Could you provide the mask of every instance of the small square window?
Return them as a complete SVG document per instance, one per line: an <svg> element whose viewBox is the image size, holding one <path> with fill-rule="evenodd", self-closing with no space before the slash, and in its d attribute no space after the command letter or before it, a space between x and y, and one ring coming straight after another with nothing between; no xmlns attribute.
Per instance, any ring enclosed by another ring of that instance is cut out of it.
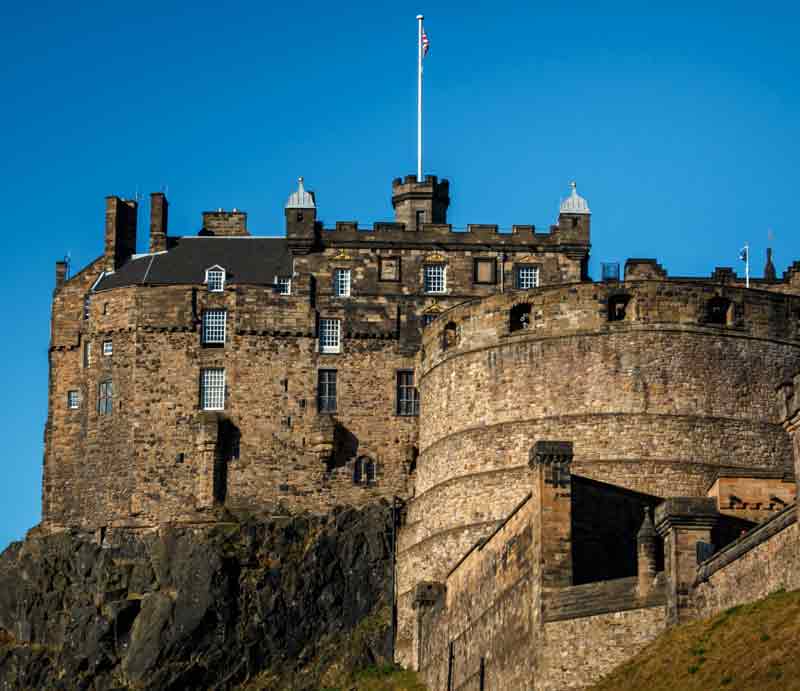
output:
<svg viewBox="0 0 800 691"><path fill-rule="evenodd" d="M539 267L532 265L519 265L517 268L517 288L523 290L535 288L539 286Z"/></svg>
<svg viewBox="0 0 800 691"><path fill-rule="evenodd" d="M226 318L227 314L226 310L205 310L202 316L202 344L215 345L224 344L226 339Z"/></svg>
<svg viewBox="0 0 800 691"><path fill-rule="evenodd" d="M71 390L67 392L67 407L70 409L78 409L80 406L80 398L78 390Z"/></svg>
<svg viewBox="0 0 800 691"><path fill-rule="evenodd" d="M428 264L424 266L424 292L429 293L439 294L445 292L446 288L446 268L444 264Z"/></svg>
<svg viewBox="0 0 800 691"><path fill-rule="evenodd" d="M113 356L113 344L112 340L104 340L102 344L102 351L104 356Z"/></svg>
<svg viewBox="0 0 800 691"><path fill-rule="evenodd" d="M201 405L204 410L224 410L225 402L225 372L224 368L209 368L201 370Z"/></svg>
<svg viewBox="0 0 800 691"><path fill-rule="evenodd" d="M278 294L285 295L291 295L291 278L287 277L277 277L276 280L277 290Z"/></svg>
<svg viewBox="0 0 800 691"><path fill-rule="evenodd" d="M334 297L349 297L351 293L351 273L350 269L335 269L333 279Z"/></svg>
<svg viewBox="0 0 800 691"><path fill-rule="evenodd" d="M474 282L477 284L492 284L496 283L495 272L496 261L492 258L477 258L474 262Z"/></svg>
<svg viewBox="0 0 800 691"><path fill-rule="evenodd" d="M381 257L379 260L379 280L396 282L400 280L401 261L400 257Z"/></svg>
<svg viewBox="0 0 800 691"><path fill-rule="evenodd" d="M320 352L325 353L339 353L341 348L341 340L340 336L341 330L341 323L339 319L321 318L319 322L319 338Z"/></svg>
<svg viewBox="0 0 800 691"><path fill-rule="evenodd" d="M225 278L225 271L220 267L214 267L206 270L206 283L210 292L221 292L224 290Z"/></svg>

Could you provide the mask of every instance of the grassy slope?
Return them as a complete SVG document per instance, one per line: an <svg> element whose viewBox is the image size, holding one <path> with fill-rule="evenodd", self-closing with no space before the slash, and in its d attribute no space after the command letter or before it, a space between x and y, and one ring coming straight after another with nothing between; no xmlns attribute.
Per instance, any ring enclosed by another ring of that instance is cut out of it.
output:
<svg viewBox="0 0 800 691"><path fill-rule="evenodd" d="M786 593L779 591L756 603L732 608L713 618L674 628L663 634L631 660L614 671L590 691L710 691L718 689L744 691L783 691L800 688L800 657L797 653L800 645L800 591Z"/></svg>

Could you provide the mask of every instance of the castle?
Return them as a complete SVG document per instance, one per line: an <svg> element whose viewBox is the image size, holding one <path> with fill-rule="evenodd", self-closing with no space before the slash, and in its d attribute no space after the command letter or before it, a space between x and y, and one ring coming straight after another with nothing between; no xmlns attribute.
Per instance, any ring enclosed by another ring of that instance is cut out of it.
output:
<svg viewBox="0 0 800 691"><path fill-rule="evenodd" d="M800 262L778 279L768 254L764 277L745 282L730 269L718 268L707 278L672 277L653 259L631 259L596 283L588 275L591 212L573 185L550 228L473 225L458 233L447 224L448 181L408 176L391 184L395 219L365 228L350 220L326 229L317 218L317 200L301 180L285 205L285 238L251 236L241 210L205 212L196 236L168 235L168 201L162 193L151 194L149 253L136 255L138 202L106 198L104 254L73 276L57 261L52 315L41 529L131 530L171 523L212 523L229 509L326 511L336 505L400 498L404 505L396 550L396 657L419 671L432 689L577 689L631 655L666 626L747 599L770 587L798 587L793 432L800 423L793 379L800 370Z"/></svg>

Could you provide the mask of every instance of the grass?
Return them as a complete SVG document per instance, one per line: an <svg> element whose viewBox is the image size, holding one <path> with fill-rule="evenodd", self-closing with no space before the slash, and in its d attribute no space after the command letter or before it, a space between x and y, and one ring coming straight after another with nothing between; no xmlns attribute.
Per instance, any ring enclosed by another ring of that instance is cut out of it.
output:
<svg viewBox="0 0 800 691"><path fill-rule="evenodd" d="M670 629L650 644L636 656L607 676L589 691L712 691L716 689L743 691L783 691L800 690L800 657L796 653L800 638L800 591L789 592L779 591L758 602L731 608L713 618Z"/></svg>
<svg viewBox="0 0 800 691"><path fill-rule="evenodd" d="M388 664L382 666L368 668L356 674L354 681L346 687L330 687L320 691L427 691L427 688L418 681L416 674L393 665Z"/></svg>

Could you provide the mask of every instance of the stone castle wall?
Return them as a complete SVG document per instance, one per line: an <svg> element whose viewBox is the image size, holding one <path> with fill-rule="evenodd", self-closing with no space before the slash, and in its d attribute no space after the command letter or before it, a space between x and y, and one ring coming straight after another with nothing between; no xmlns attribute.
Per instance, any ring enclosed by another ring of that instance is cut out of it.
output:
<svg viewBox="0 0 800 691"><path fill-rule="evenodd" d="M774 388L800 366L800 343L795 322L785 316L800 307L798 299L762 291L647 280L605 285L585 284L540 289L526 296L504 295L462 305L445 312L424 335L418 369L421 393L420 456L406 525L400 535L398 560L399 622L398 645L402 652L410 638L410 597L419 580L439 580L474 540L489 533L527 491L522 480L530 446L537 439L566 439L574 442L573 473L657 496L703 496L721 468L781 469L791 452L790 441L780 425ZM730 302L730 319L724 324L708 323L708 302L722 295ZM530 305L530 326L511 332L509 315L519 303ZM609 301L620 294L630 298L623 321L608 321Z"/></svg>

